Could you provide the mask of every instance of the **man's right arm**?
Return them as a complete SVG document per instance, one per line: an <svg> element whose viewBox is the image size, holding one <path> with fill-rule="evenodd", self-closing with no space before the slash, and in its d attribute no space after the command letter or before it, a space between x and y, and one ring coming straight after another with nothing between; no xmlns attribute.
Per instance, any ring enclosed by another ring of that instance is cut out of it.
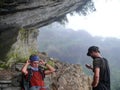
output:
<svg viewBox="0 0 120 90"><path fill-rule="evenodd" d="M93 82L92 81L92 86L95 87L97 86L99 82L99 78L100 68L98 67L96 67L94 71Z"/></svg>
<svg viewBox="0 0 120 90"><path fill-rule="evenodd" d="M22 68L22 73L24 73L25 75L29 72L27 70L29 63L30 65L29 61L29 59Z"/></svg>

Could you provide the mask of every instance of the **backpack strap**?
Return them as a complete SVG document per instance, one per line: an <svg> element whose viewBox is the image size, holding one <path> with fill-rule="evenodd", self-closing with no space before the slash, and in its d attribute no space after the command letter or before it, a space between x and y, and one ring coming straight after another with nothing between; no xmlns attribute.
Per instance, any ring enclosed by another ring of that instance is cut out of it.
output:
<svg viewBox="0 0 120 90"><path fill-rule="evenodd" d="M30 80L32 76L33 72L32 74L32 69L30 68L26 69L28 70L28 76L27 76L24 74L22 74L22 78L21 85L22 90L29 90L30 84Z"/></svg>
<svg viewBox="0 0 120 90"><path fill-rule="evenodd" d="M45 76L44 70L45 71L43 67L39 67L38 69L42 77L42 80L44 80Z"/></svg>
<svg viewBox="0 0 120 90"><path fill-rule="evenodd" d="M32 69L30 68L28 68L28 74L27 81L29 82L30 81L33 74Z"/></svg>

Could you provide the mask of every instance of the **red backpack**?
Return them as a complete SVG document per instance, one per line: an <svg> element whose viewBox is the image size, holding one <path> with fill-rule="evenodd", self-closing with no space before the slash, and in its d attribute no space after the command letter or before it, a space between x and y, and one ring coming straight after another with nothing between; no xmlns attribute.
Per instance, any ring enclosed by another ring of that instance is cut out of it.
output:
<svg viewBox="0 0 120 90"><path fill-rule="evenodd" d="M33 74L33 72L31 68L29 68L28 71L28 77L26 79L26 77L23 73L22 75L21 86L22 90L29 90L30 86L30 81ZM41 74L43 81L45 77L44 71L44 68L40 67L39 68L39 73ZM47 90L45 88L41 88L40 90Z"/></svg>

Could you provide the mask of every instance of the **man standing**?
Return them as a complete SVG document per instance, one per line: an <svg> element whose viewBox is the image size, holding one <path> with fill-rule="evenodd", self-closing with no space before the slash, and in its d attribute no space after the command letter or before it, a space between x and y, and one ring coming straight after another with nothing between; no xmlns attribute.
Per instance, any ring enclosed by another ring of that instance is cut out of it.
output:
<svg viewBox="0 0 120 90"><path fill-rule="evenodd" d="M111 90L110 87L110 71L109 67L108 62L106 59L101 56L99 49L97 46L92 46L90 47L89 47L88 51L87 56L91 56L89 57L93 58L93 68L91 65L87 64L86 65L87 68L93 70L94 74L93 76L93 80L92 84L93 90Z"/></svg>

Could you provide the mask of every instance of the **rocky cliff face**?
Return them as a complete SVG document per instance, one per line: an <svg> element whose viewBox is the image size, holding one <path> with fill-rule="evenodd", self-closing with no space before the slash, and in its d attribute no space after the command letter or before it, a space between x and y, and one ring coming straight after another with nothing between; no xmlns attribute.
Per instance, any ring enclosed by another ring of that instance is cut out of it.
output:
<svg viewBox="0 0 120 90"><path fill-rule="evenodd" d="M46 75L45 81L46 87L50 89L48 90L92 90L91 87L91 78L89 76L85 75L83 71L82 70L81 66L78 64L70 64L64 63L54 59L48 58L47 61L50 61L54 63L56 70L57 71L52 74L47 76ZM21 67L24 65L19 63L20 64L16 64L16 67L15 65L14 70L18 70L16 71L18 72L14 71L14 74L10 72L5 73L5 70L3 76L2 75L1 73L0 75L0 86L5 86L0 88L2 88L2 90L20 90L19 83L18 81L20 81L20 75L21 75L20 73ZM6 83L9 83L5 85L4 85L6 81ZM13 71L13 68L12 69Z"/></svg>
<svg viewBox="0 0 120 90"><path fill-rule="evenodd" d="M36 40L38 31L35 30L38 28L44 26L53 22L59 20L65 16L66 14L75 10L80 10L88 1L92 7L92 4L89 2L92 0L1 0L0 3L0 44L1 42L0 47L0 62L0 67L5 65L1 64L2 63L7 62L8 64L13 61L15 60L19 61L18 60L29 58L28 57L32 52L36 52L38 49Z"/></svg>
<svg viewBox="0 0 120 90"><path fill-rule="evenodd" d="M91 81L90 77L86 76L82 70L81 66L80 65L70 64L62 63L57 61L56 64L58 68L57 72L55 73L51 80L52 81L51 85L53 89L54 90L91 90Z"/></svg>
<svg viewBox="0 0 120 90"><path fill-rule="evenodd" d="M4 6L4 2L2 8L0 10L1 10L0 23L0 27L1 27L0 31L4 31L2 30L7 29L18 27L31 28L38 27L36 28L43 26L52 22L59 19L61 17L70 12L82 7L84 5L89 1L91 0L11 0L11 2L6 2ZM8 0L3 0L6 1Z"/></svg>
<svg viewBox="0 0 120 90"><path fill-rule="evenodd" d="M1 67L10 66L15 63L19 61L21 62L22 61L28 59L28 56L33 53L37 52L38 50L37 40L38 30L27 30L20 28L22 29L17 30L13 29L15 30L7 31L3 32L0 37L0 42L1 42L0 46L1 52L0 50L1 55L0 56L0 65Z"/></svg>

